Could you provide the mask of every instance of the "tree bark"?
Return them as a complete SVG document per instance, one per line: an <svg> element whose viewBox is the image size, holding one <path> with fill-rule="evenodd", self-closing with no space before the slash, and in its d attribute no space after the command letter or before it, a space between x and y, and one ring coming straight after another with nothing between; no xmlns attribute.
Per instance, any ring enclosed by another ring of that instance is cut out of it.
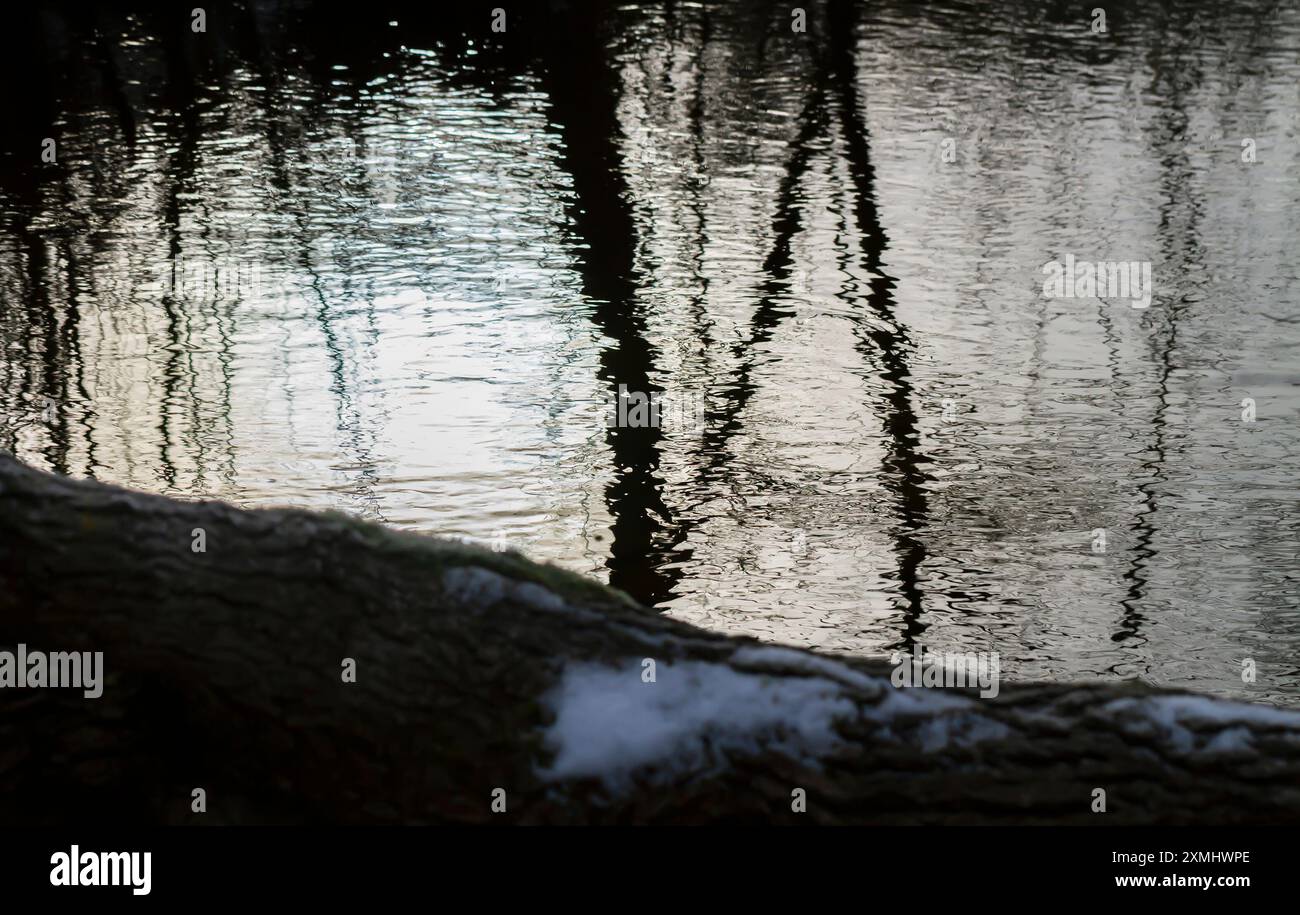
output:
<svg viewBox="0 0 1300 915"><path fill-rule="evenodd" d="M602 585L516 555L386 529L345 515L288 509L247 511L217 502L186 502L41 473L0 453L0 650L104 652L103 696L87 700L79 689L0 689L0 823L638 823L661 822L844 823L1292 823L1300 821L1300 713L1208 699L1132 683L1003 685L997 697L981 699L975 690L892 687L886 663L828 657L710 633L653 612ZM206 792L206 813L192 811L192 791ZM1105 790L1106 812L1094 813L1095 789ZM355 661L356 682L344 682L344 659ZM193 551L198 530L206 537L206 552Z"/></svg>

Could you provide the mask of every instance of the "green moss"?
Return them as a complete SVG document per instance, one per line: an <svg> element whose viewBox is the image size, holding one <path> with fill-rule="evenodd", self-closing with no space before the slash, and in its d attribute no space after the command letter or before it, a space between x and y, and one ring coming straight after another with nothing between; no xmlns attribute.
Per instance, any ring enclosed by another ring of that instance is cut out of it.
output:
<svg viewBox="0 0 1300 915"><path fill-rule="evenodd" d="M417 563L416 574L436 575L446 568L468 566L486 569L516 580L536 583L563 598L590 604L622 605L649 613L653 611L638 604L625 593L579 574L554 566L535 562L515 551L498 552L477 544L451 538L442 538L388 528L342 512L329 511L321 513L305 513L317 519L329 519L346 528L373 550L397 560Z"/></svg>

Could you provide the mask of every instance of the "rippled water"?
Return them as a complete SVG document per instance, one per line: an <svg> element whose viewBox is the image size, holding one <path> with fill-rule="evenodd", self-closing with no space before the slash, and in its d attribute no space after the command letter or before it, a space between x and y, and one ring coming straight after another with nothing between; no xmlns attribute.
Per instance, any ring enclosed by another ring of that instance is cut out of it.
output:
<svg viewBox="0 0 1300 915"><path fill-rule="evenodd" d="M758 4L666 3L569 11L531 7L494 36L485 9L392 13L380 3L339 16L316 4L251 4L212 19L204 36L162 14L30 13L8 40L13 98L0 174L0 444L41 467L181 496L347 509L401 528L488 540L603 578L674 615L717 629L838 651L881 653L920 644L932 650L999 651L1007 678L1136 677L1246 698L1300 705L1300 430L1300 10L1282 3L1117 5L1102 36L1081 8L810 4L808 34L791 33L789 9ZM1154 301L1045 298L1043 264L1068 257L1151 264ZM606 428L617 387L665 393L663 428ZM43 138L56 140L56 162L41 161Z"/></svg>

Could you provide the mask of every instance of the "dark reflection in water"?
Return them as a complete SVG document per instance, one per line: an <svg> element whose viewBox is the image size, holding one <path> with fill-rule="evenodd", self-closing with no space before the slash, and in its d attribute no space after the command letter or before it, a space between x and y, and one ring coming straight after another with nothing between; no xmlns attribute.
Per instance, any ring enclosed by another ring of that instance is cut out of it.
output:
<svg viewBox="0 0 1300 915"><path fill-rule="evenodd" d="M41 466L182 496L346 508L399 527L495 541L598 576L669 612L715 628L840 651L996 650L1011 678L1140 677L1246 698L1300 704L1300 522L1298 518L1300 11L1283 4L1132 3L1107 8L1109 33L1094 35L1088 10L1062 6L821 2L807 5L808 33L792 33L789 8L766 3L526 4L494 35L489 3L414 11L377 3L338 14L322 3L248 3L209 12L207 33L192 33L188 10L48 7L16 14L3 63L10 86L0 176L0 445ZM1066 259L1150 262L1156 295L1146 310L1119 299L1043 297L1043 264ZM605 426L618 391L663 394L661 427ZM41 161L44 138L56 141L56 162Z"/></svg>

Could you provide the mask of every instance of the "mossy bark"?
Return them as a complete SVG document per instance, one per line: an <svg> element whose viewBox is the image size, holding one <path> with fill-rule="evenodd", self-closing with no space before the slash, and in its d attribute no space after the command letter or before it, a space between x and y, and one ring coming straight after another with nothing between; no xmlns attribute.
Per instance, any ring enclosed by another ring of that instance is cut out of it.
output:
<svg viewBox="0 0 1300 915"><path fill-rule="evenodd" d="M0 648L104 652L104 696L89 701L76 690L0 689L0 822L331 823L418 822L544 823L734 821L772 823L1047 822L1300 822L1300 725L1224 715L1184 723L1180 738L1140 711L1141 702L1171 694L1136 684L1005 685L996 699L965 694L961 708L883 714L891 695L885 664L822 657L804 651L754 652L757 642L710 633L658 614L597 583L511 554L384 529L343 515L292 510L245 511L218 502L185 502L44 474L0 454ZM634 665L654 658L662 677L686 660L769 678L829 677L857 711L837 719L839 746L813 759L761 738L709 769L650 767L616 788L599 778L548 779L551 697L564 672L578 665ZM1107 813L1092 812L1095 788L1107 791ZM195 788L206 791L207 813L190 809ZM792 811L793 790L807 792L806 814ZM492 812L493 790L506 791L506 813ZM356 661L356 683L343 682L343 659ZM207 552L192 550L201 528Z"/></svg>

